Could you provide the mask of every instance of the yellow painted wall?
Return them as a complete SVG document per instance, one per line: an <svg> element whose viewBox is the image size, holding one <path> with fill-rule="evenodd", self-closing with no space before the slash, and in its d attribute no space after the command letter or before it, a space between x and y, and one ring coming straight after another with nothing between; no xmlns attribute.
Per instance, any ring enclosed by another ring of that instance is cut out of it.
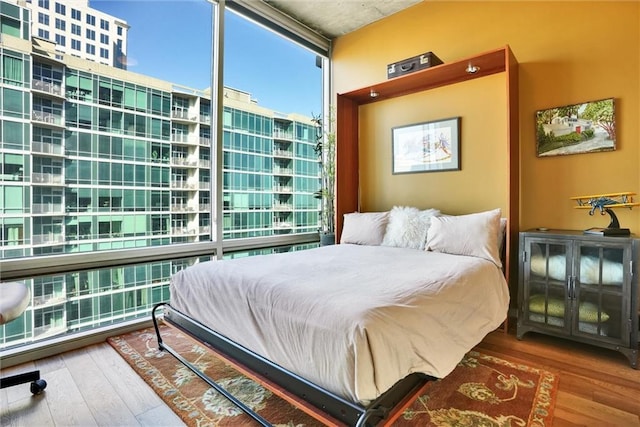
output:
<svg viewBox="0 0 640 427"><path fill-rule="evenodd" d="M520 230L539 226L576 229L608 225L608 217L590 217L585 210L574 209L570 196L621 191L640 192L640 2L535 2L443 2L430 0L337 39L333 49L334 92L341 93L386 80L386 65L430 50L447 62L509 45L519 63L520 155ZM397 204L410 204L422 207L438 207L450 213L467 212L469 206L491 208L504 202L504 196L492 192L494 182L501 186L506 177L500 174L507 157L496 148L494 138L503 146L506 131L504 75L497 75L361 108L361 142L360 165L362 210L383 210ZM536 110L612 97L616 100L617 151L537 158L535 146L535 114ZM391 175L391 126L462 115L462 171L404 175ZM622 224L640 235L640 208L616 210ZM474 178L473 186L461 184L464 173ZM483 167L487 178L476 178Z"/></svg>
<svg viewBox="0 0 640 427"><path fill-rule="evenodd" d="M360 130L361 198L363 211L376 211L387 210L395 204L415 206L423 209L435 207L449 214L468 213L468 205L483 211L499 207L506 211L507 175L505 169L496 165L505 165L507 161L506 141L506 96L504 75L493 75L485 78L472 80L447 88L439 88L424 94L415 94L360 107L360 119L363 124ZM461 129L460 154L461 170L423 173L400 174L392 175L392 127L460 116ZM493 192L478 191L479 188L500 189ZM458 100L462 98L468 100L462 106ZM495 105L499 108L486 108ZM481 115L476 111L484 111Z"/></svg>

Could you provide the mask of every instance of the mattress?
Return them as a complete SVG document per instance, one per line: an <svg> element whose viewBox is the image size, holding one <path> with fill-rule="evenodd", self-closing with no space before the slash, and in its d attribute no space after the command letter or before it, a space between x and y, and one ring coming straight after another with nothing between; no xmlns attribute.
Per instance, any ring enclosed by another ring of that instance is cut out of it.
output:
<svg viewBox="0 0 640 427"><path fill-rule="evenodd" d="M171 306L240 344L312 382L348 400L366 405L408 374L419 372L440 378L450 373L466 353L506 319L509 302L508 286L500 269L490 262L479 258L393 247L340 244L301 251L195 264L172 275L170 302Z"/></svg>

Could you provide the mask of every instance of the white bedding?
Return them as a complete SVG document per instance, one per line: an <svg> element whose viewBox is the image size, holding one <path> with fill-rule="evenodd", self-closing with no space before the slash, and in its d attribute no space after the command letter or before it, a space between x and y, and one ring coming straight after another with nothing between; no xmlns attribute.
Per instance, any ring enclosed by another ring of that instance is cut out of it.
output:
<svg viewBox="0 0 640 427"><path fill-rule="evenodd" d="M172 277L170 302L173 307L237 342L316 384L352 401L367 404L409 373L420 372L440 378L450 373L465 354L506 319L509 302L508 286L500 269L490 262L480 258L392 247L340 244L297 252L201 263L178 272Z"/></svg>

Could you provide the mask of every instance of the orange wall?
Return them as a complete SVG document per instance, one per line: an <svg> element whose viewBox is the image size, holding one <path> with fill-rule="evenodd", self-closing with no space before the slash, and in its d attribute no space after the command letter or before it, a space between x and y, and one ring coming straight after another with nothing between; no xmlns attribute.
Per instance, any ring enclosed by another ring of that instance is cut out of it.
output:
<svg viewBox="0 0 640 427"><path fill-rule="evenodd" d="M386 64L431 50L444 61L448 62L509 45L519 63L520 157L520 229L542 226L575 229L607 226L609 217L590 217L585 210L576 210L570 196L623 191L640 192L640 127L640 2L599 2L443 2L430 0L337 39L333 49L334 93L341 93L386 80ZM361 107L360 177L362 210L382 210L400 204L439 208L449 213L504 206L504 194L506 153L499 151L505 146L506 122L504 75L497 75L398 99ZM616 99L617 151L538 158L535 153L535 110L611 97ZM462 171L403 175L391 175L391 127L452 116L462 116ZM622 225L640 234L640 208L616 210Z"/></svg>

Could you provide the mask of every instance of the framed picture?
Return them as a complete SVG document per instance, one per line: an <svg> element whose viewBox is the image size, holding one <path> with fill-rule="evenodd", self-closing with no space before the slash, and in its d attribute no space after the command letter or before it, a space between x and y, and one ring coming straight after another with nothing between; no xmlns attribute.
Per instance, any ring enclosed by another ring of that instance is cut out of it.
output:
<svg viewBox="0 0 640 427"><path fill-rule="evenodd" d="M392 128L392 174L460 170L460 117L455 117L433 121L396 127Z"/></svg>
<svg viewBox="0 0 640 427"><path fill-rule="evenodd" d="M614 98L606 99L536 111L536 144L538 157L608 151L616 150L615 107Z"/></svg>

